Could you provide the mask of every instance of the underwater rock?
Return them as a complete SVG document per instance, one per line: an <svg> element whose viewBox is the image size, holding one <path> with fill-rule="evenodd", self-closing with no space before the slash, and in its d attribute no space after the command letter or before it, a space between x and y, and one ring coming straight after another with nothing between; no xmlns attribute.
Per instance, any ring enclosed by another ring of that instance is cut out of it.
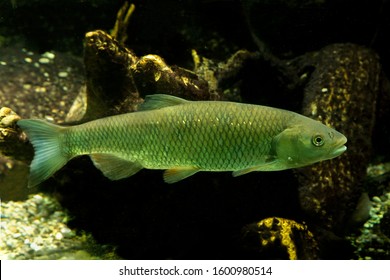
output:
<svg viewBox="0 0 390 280"><path fill-rule="evenodd" d="M26 199L28 194L32 193L32 191L26 188L27 179L29 172L29 165L26 163L32 159L33 151L30 145L26 145L25 142L27 142L25 134L16 126L16 122L21 118L8 107L2 107L0 110L0 197L3 201L16 200L21 200Z"/></svg>
<svg viewBox="0 0 390 280"><path fill-rule="evenodd" d="M368 177L364 185L370 199L369 204L368 218L362 225L357 232L352 232L348 237L355 250L356 259L389 259L390 255L390 163L386 163L384 164L372 165L367 169Z"/></svg>
<svg viewBox="0 0 390 280"><path fill-rule="evenodd" d="M372 135L376 117L378 95L381 95L380 79L382 72L377 54L367 48L351 44L335 44L325 47L317 52L305 54L292 62L297 69L297 73L301 73L301 77L308 79L304 89L303 114L319 121L342 132L348 139L347 152L339 158L328 161L321 162L312 166L297 170L300 187L299 187L301 206L313 224L318 225L342 236L348 228L350 218L362 193L362 184L365 177L372 150Z"/></svg>
<svg viewBox="0 0 390 280"><path fill-rule="evenodd" d="M115 27L111 35L101 30L88 32L85 36L84 62L86 71L86 97L80 95L79 100L87 100L85 105L80 111L86 111L82 121L94 119L105 116L136 111L144 96L155 93L170 94L192 100L214 100L227 99L236 100L240 98L237 94L238 86L234 90L226 86L228 80L233 80L237 83L237 77L246 62L257 58L257 53L253 53L243 50L238 51L225 62L218 63L200 56L193 49L194 71L174 65L168 65L161 56L150 54L139 57L130 49L125 47L123 43L127 39L126 28L135 6L125 3L118 13ZM220 87L225 83L225 88Z"/></svg>
<svg viewBox="0 0 390 280"><path fill-rule="evenodd" d="M389 232L390 224L390 191L383 193L381 197L376 196L372 197L372 206L369 212L369 218L363 225L360 230L360 234L350 234L348 237L355 249L356 258L361 259L389 259L390 255L390 230Z"/></svg>
<svg viewBox="0 0 390 280"><path fill-rule="evenodd" d="M325 47L318 51L305 54L286 63L290 73L295 72L297 76L289 79L304 89L302 113L342 132L348 139L346 153L338 158L296 170L299 186L300 205L305 214L305 220L318 241L321 258L352 257L352 249L345 238L348 232L357 226L356 214L355 210L364 191L363 186L366 176L366 171L373 154L373 138L375 126L384 128L389 126L383 126L385 116L389 113L383 108L389 104L389 91L386 86L388 82L382 70L378 55L373 51L367 48L352 44L334 44ZM368 216L368 207L359 207L359 209L366 209L366 213L359 213L360 218ZM344 256L340 251L345 251Z"/></svg>
<svg viewBox="0 0 390 280"><path fill-rule="evenodd" d="M16 113L9 108L5 107L0 108L0 197L3 201L16 200L21 200L26 199L28 194L32 193L32 191L26 188L27 179L29 171L28 161L32 159L33 151L30 145L25 145L26 138L25 134L16 126L16 122L21 119Z"/></svg>
<svg viewBox="0 0 390 280"><path fill-rule="evenodd" d="M11 155L16 158L25 157L27 153L25 149L21 149L23 146L20 145L23 140L26 140L21 131L16 125L17 121L21 119L19 115L18 115L11 109L7 107L2 107L0 110L0 154L7 155Z"/></svg>
<svg viewBox="0 0 390 280"><path fill-rule="evenodd" d="M208 82L210 94L216 99L221 99L235 101L241 101L240 88L240 74L249 62L253 62L259 59L260 56L258 52L250 52L246 50L239 50L232 55L225 61L218 62L199 55L196 50L192 50L192 54L194 62L194 72Z"/></svg>
<svg viewBox="0 0 390 280"><path fill-rule="evenodd" d="M86 43L84 59L86 71L87 97L87 108L83 120L89 120L110 115L134 111L137 109L138 105L142 103L144 96L153 93L162 93L175 95L191 99L205 100L212 99L209 95L208 85L206 81L198 77L194 72L175 66L168 66L160 56L156 55L146 55L139 58L129 49L121 45L118 41L108 34L100 30L86 33Z"/></svg>
<svg viewBox="0 0 390 280"><path fill-rule="evenodd" d="M307 225L299 223L295 221L278 217L270 217L262 220L256 223L248 225L243 229L242 237L244 246L253 255L257 258L264 259L288 259L292 260L301 259L318 259L318 246L313 233L309 231Z"/></svg>

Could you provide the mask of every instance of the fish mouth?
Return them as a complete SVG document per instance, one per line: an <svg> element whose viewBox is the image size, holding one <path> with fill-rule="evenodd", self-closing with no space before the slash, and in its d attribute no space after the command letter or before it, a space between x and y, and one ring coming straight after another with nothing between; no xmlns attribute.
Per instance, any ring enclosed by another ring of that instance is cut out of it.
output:
<svg viewBox="0 0 390 280"><path fill-rule="evenodd" d="M346 151L347 149L348 148L344 145L347 141L347 139L344 135L335 145L335 149L332 149L329 155L329 159L336 157L340 155Z"/></svg>
<svg viewBox="0 0 390 280"><path fill-rule="evenodd" d="M330 153L331 158L337 157L338 156L345 152L347 149L348 148L344 145L332 151L331 155Z"/></svg>

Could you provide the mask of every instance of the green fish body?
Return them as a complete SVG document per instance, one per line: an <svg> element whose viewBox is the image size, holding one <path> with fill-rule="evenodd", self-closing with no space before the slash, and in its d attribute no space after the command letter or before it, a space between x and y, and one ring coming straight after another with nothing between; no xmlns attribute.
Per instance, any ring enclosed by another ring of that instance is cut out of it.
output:
<svg viewBox="0 0 390 280"><path fill-rule="evenodd" d="M199 171L233 171L233 177L255 171L274 171L300 167L338 156L346 150L345 144L347 140L342 134L318 122L293 112L264 106L220 101L189 101L169 95L156 94L148 96L140 111L126 114L108 117L69 127L55 125L41 120L21 120L17 123L27 134L35 150L35 155L30 167L29 187L33 187L51 176L71 159L80 155L89 155L97 168L101 170L105 176L113 180L129 177L143 168L154 169L165 169L164 180L168 183L174 183L192 175Z"/></svg>

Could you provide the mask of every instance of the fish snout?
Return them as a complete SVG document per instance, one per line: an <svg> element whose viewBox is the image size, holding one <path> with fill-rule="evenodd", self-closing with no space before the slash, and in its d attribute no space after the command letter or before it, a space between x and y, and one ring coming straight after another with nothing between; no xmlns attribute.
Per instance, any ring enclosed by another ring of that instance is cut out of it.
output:
<svg viewBox="0 0 390 280"><path fill-rule="evenodd" d="M329 158L333 158L338 156L345 152L347 149L347 147L345 145L347 141L347 139L344 135L340 133L340 137L335 141L335 145L334 146L331 150L329 154Z"/></svg>

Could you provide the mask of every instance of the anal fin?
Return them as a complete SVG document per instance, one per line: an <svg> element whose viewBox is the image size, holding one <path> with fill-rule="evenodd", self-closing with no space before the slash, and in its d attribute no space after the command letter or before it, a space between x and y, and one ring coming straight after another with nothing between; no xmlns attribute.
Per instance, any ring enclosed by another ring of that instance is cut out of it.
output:
<svg viewBox="0 0 390 280"><path fill-rule="evenodd" d="M140 171L143 167L142 165L136 162L131 162L110 154L91 154L90 156L94 164L98 169L102 171L103 174L111 180L117 180L129 177Z"/></svg>
<svg viewBox="0 0 390 280"><path fill-rule="evenodd" d="M180 167L176 168L173 168L165 170L163 177L165 182L168 183L174 183L184 179L193 175L199 171L199 169L194 167L185 167L181 168Z"/></svg>

